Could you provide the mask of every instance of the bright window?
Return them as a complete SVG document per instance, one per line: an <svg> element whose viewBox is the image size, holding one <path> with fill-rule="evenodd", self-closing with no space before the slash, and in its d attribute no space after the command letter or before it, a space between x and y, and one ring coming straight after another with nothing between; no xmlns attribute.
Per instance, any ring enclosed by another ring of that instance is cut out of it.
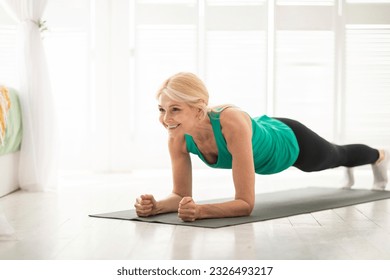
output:
<svg viewBox="0 0 390 280"><path fill-rule="evenodd" d="M155 92L164 79L178 71L193 71L201 77L209 88L211 105L233 102L253 115L267 114L271 116L288 117L300 120L329 140L339 143L361 142L390 149L390 82L390 1L336 0L142 0L50 0L44 17L49 29L44 36L53 91L57 104L60 124L61 154L61 168L125 171L133 168L168 167L169 161L166 146L166 133L159 123ZM16 48L16 22L0 7L0 84L17 85Z"/></svg>

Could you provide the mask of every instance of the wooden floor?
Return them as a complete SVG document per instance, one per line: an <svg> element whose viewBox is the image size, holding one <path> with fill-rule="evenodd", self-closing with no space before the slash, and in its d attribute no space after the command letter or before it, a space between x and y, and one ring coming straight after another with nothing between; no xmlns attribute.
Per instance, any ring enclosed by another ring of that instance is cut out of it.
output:
<svg viewBox="0 0 390 280"><path fill-rule="evenodd" d="M386 200L337 209L273 220L218 229L208 229L105 219L89 218L88 214L116 211L132 208L136 196L142 193L154 193L158 198L170 192L170 171L149 171L127 174L63 175L61 180L59 190L55 192L33 193L18 191L0 199L0 203L10 223L17 232L12 236L0 236L0 259L135 259L139 260L156 259L263 259L274 260L347 259L351 260L382 259L390 260L390 200ZM256 186L257 193L311 185L331 186L336 187L335 181L339 181L340 173L325 173L325 175L298 175L293 171L284 175L258 176ZM204 171L196 171L194 175L194 198L199 200L230 196L234 193L230 177L230 173L224 172L212 173ZM369 180L368 176L362 176L360 183L366 185Z"/></svg>

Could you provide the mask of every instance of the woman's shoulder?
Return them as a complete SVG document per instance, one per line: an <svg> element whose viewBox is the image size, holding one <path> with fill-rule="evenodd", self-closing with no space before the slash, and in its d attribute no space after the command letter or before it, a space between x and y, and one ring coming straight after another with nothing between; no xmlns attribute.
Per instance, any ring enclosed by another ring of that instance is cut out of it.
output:
<svg viewBox="0 0 390 280"><path fill-rule="evenodd" d="M240 108L239 107L232 104L222 104L224 105L219 105L209 108L209 114L211 118L214 118L218 119L222 117L230 116L230 117L234 116L238 116L245 112Z"/></svg>
<svg viewBox="0 0 390 280"><path fill-rule="evenodd" d="M239 119L245 118L243 119L245 119L250 116L249 115L247 112L238 107L234 105L228 104L230 105L223 105L215 108L220 108L218 111L218 109L215 111L219 113L220 120L221 119L228 120L234 119L233 120L238 118Z"/></svg>
<svg viewBox="0 0 390 280"><path fill-rule="evenodd" d="M241 108L237 107L227 107L220 115L220 119L221 127L227 129L240 130L244 128L245 127L250 127L251 125L251 118L248 113L242 110Z"/></svg>
<svg viewBox="0 0 390 280"><path fill-rule="evenodd" d="M228 110L229 109L236 109L241 110L240 108L233 104L220 104L222 105L217 105L210 107L209 108L209 112L214 113L222 114L221 113Z"/></svg>

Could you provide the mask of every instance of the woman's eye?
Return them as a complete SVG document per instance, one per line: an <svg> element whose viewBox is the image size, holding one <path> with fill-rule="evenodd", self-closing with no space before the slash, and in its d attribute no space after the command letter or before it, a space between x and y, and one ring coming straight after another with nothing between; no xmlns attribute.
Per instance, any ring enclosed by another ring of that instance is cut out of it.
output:
<svg viewBox="0 0 390 280"><path fill-rule="evenodd" d="M162 113L164 112L164 109L163 108L159 108L159 112Z"/></svg>
<svg viewBox="0 0 390 280"><path fill-rule="evenodd" d="M172 111L176 112L174 111L180 111L180 109L178 108L172 108Z"/></svg>

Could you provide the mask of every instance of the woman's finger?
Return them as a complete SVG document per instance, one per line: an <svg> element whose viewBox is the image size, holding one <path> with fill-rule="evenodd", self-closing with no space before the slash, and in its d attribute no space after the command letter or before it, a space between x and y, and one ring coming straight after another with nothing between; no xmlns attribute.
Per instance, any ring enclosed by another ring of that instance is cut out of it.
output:
<svg viewBox="0 0 390 280"><path fill-rule="evenodd" d="M179 208L180 207L186 206L185 205L190 203L194 201L193 200L192 197L183 197L179 204Z"/></svg>

